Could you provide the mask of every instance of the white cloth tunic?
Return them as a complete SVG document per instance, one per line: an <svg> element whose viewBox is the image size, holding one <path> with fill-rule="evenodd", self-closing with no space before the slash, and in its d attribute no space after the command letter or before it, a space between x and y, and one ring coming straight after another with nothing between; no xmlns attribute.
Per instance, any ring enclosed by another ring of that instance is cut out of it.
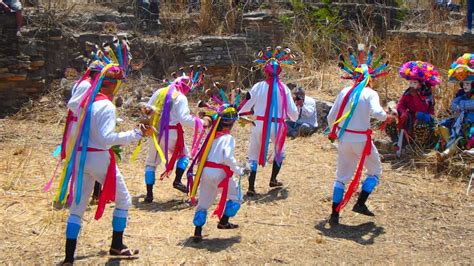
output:
<svg viewBox="0 0 474 266"><path fill-rule="evenodd" d="M350 133L346 131L343 135L338 144L338 152L336 176L336 181L346 184L350 181L354 174L362 154L367 138L365 134ZM365 131L370 128L370 118L373 117L381 121L385 121L387 116L380 104L378 93L367 87L362 90L358 104L348 125L347 129L359 131ZM364 165L367 175L375 175L380 177L382 170L379 154L373 143L372 144L371 154L366 157ZM333 125L336 119L337 114L344 98L350 89L349 87L342 90L337 97L334 104L327 117L329 125ZM343 114L348 111L351 103L347 103ZM338 123L341 127L344 123L345 119Z"/></svg>
<svg viewBox="0 0 474 266"><path fill-rule="evenodd" d="M249 92L251 97L242 108L240 112L248 112L253 109L255 116L264 116L267 103L267 97L269 87L266 81L261 81L254 85ZM248 157L250 161L258 161L260 150L262 143L262 133L263 121L259 120L255 120L255 126L252 130L252 135L250 141L248 153ZM295 122L298 118L298 110L292 98L291 92L287 86L283 84L287 101L287 117L283 117L282 104L282 98L279 92L277 94L278 114L278 118L285 119L289 119ZM275 136L274 132L276 123L272 123L270 135L271 141L275 144Z"/></svg>

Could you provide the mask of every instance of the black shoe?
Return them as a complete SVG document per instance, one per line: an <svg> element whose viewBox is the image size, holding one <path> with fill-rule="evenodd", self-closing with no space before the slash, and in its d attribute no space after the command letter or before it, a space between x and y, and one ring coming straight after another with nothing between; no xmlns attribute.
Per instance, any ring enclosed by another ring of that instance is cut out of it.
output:
<svg viewBox="0 0 474 266"><path fill-rule="evenodd" d="M269 186L272 187L279 187L283 186L283 183L276 180L272 180L269 182Z"/></svg>
<svg viewBox="0 0 474 266"><path fill-rule="evenodd" d="M146 185L147 189L147 193L145 198L144 201L145 203L149 203L153 202L153 185Z"/></svg>
<svg viewBox="0 0 474 266"><path fill-rule="evenodd" d="M202 241L203 237L202 236L202 226L197 226L195 227L194 236L192 238L194 243L198 243Z"/></svg>
<svg viewBox="0 0 474 266"><path fill-rule="evenodd" d="M257 195L256 191L252 189L249 189L246 194L248 197L253 197Z"/></svg>
<svg viewBox="0 0 474 266"><path fill-rule="evenodd" d="M73 265L74 261L74 256L76 248L77 243L77 239L66 239L65 254L65 260L60 264L63 265Z"/></svg>
<svg viewBox="0 0 474 266"><path fill-rule="evenodd" d="M352 211L368 216L375 216L375 214L371 212L365 204L360 204L356 203L353 208Z"/></svg>
<svg viewBox="0 0 474 266"><path fill-rule="evenodd" d="M336 215L331 215L329 219L329 223L331 227L339 225L339 216L338 214Z"/></svg>
<svg viewBox="0 0 474 266"><path fill-rule="evenodd" d="M186 186L180 182L173 182L173 187L178 190L184 193L188 193L188 190Z"/></svg>
<svg viewBox="0 0 474 266"><path fill-rule="evenodd" d="M225 224L218 223L217 228L220 229L228 230L229 229L235 229L239 227L237 224L233 224L229 222L228 222Z"/></svg>

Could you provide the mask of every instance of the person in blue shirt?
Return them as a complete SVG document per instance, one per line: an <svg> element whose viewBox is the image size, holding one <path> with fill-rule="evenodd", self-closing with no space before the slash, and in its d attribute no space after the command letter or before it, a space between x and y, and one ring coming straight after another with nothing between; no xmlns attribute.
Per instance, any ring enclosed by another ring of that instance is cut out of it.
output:
<svg viewBox="0 0 474 266"><path fill-rule="evenodd" d="M462 81L460 84L460 88L452 102L450 109L458 115L454 118L448 119L442 122L440 131L449 131L449 133L440 132L442 135L449 136L446 141L445 150L437 153L438 160L442 161L451 156L457 151L459 147L463 149L468 149L473 148L474 140L474 81Z"/></svg>

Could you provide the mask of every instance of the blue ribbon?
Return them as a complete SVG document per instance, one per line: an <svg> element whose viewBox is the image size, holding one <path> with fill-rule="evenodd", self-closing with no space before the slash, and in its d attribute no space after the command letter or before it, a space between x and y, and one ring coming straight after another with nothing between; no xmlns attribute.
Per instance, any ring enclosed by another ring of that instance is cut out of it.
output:
<svg viewBox="0 0 474 266"><path fill-rule="evenodd" d="M337 138L341 139L351 119L358 104L362 90L364 89L367 82L367 80L370 76L368 70L368 66L364 64L361 67L363 71L364 75L364 79L360 82L352 92L350 96L349 96L352 102L351 109L349 113L348 117L346 117L344 123L339 132L339 137Z"/></svg>

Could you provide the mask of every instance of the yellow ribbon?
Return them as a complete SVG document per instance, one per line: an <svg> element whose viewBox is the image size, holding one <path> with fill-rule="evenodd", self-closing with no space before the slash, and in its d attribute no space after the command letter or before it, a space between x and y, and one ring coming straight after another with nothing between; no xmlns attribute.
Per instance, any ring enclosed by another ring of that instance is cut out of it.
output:
<svg viewBox="0 0 474 266"><path fill-rule="evenodd" d="M199 183L200 178L208 155L214 139L217 128L217 126L215 126L212 131L206 146L202 155L201 156L201 160L198 167L193 184L193 186L191 190L190 197L193 198L195 197ZM216 125L220 124L221 116L219 116L216 122Z"/></svg>

